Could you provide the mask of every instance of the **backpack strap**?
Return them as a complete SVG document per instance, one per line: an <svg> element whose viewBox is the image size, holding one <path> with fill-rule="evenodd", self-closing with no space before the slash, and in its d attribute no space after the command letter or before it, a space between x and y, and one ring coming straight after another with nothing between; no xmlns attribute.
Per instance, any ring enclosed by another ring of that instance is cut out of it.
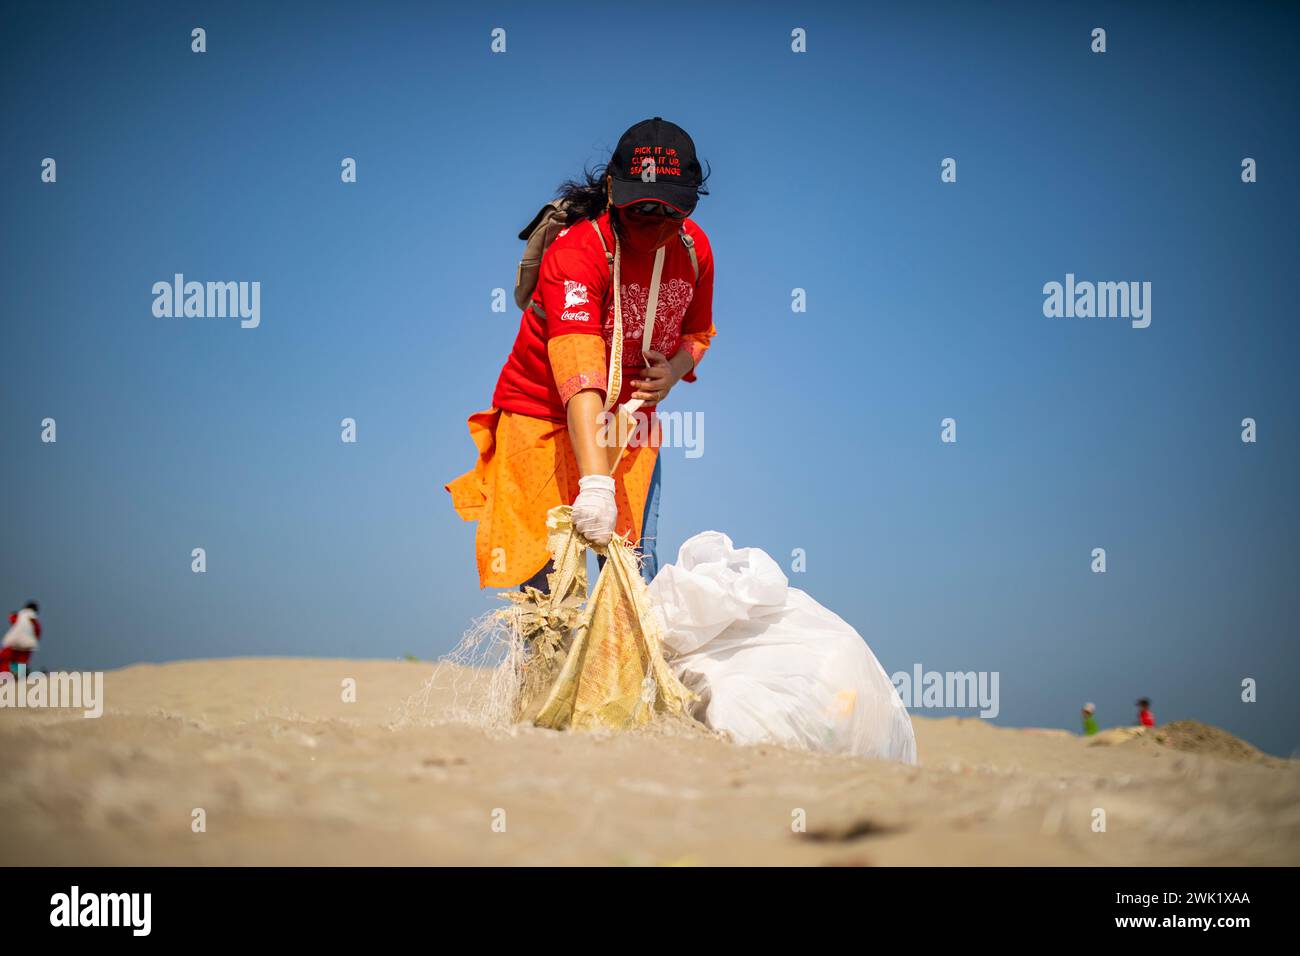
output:
<svg viewBox="0 0 1300 956"><path fill-rule="evenodd" d="M605 241L604 237L597 222L594 219L589 221L597 234L606 257L608 265L611 271L611 276L613 273L615 256L610 253Z"/></svg>
<svg viewBox="0 0 1300 956"><path fill-rule="evenodd" d="M698 283L699 275L699 267L696 249L694 240L683 228L680 234L680 238L689 255L694 274L694 278Z"/></svg>

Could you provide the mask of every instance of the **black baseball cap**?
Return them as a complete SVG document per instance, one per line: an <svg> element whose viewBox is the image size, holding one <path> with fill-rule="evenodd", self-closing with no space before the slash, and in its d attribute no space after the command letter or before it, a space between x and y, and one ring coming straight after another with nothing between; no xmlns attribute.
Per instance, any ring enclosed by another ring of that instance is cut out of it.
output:
<svg viewBox="0 0 1300 956"><path fill-rule="evenodd" d="M622 135L610 163L609 173L612 178L612 204L620 208L637 202L654 201L662 202L685 214L689 214L698 202L698 191L702 183L702 171L692 139L682 128L657 116L635 124ZM648 160L653 160L653 176L643 174Z"/></svg>

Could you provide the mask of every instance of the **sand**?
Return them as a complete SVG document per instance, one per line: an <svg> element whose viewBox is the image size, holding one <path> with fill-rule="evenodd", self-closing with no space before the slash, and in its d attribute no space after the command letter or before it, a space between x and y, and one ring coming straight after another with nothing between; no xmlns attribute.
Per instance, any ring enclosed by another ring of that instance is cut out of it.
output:
<svg viewBox="0 0 1300 956"><path fill-rule="evenodd" d="M601 736L456 722L480 675L451 665L306 659L233 659L130 667L106 674L104 715L92 720L70 710L0 710L0 741L7 757L0 778L0 812L8 822L0 860L5 865L315 864L880 865L1188 865L1300 863L1300 763L1264 757L1222 731L1185 721L1151 734L1119 734L1105 740L997 727L976 719L915 719L921 767L731 743L705 734L668 732ZM342 700L346 679L356 681L356 702ZM1104 810L1104 833L1093 829Z"/></svg>

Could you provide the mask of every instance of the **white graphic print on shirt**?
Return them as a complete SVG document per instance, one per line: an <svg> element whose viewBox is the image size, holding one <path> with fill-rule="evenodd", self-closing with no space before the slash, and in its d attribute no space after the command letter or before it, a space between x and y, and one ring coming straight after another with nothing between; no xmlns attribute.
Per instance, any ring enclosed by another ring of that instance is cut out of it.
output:
<svg viewBox="0 0 1300 956"><path fill-rule="evenodd" d="M654 326L652 348L669 357L678 344L684 315L693 297L694 288L691 283L679 278L673 278L660 284L659 297ZM621 285L624 335L624 364L641 365L642 337L645 326L645 315L650 290L637 283ZM603 335L608 346L612 342L613 320L612 296L607 308Z"/></svg>
<svg viewBox="0 0 1300 956"><path fill-rule="evenodd" d="M578 305L582 305L588 302L588 291L586 285L576 281L568 280L564 280L565 292L565 309Z"/></svg>

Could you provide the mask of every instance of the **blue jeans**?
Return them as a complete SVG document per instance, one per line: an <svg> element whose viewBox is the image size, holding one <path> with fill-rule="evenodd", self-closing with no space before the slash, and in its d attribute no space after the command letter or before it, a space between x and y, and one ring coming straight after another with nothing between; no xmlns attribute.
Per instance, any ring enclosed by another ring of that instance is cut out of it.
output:
<svg viewBox="0 0 1300 956"><path fill-rule="evenodd" d="M657 531L660 500L662 451L656 457L643 516L643 530L641 546L637 550L642 556L641 569L643 578L649 583L658 571L657 550Z"/></svg>
<svg viewBox="0 0 1300 956"><path fill-rule="evenodd" d="M657 455L647 496L642 525L642 540L636 550L641 556L641 573L647 583L652 580L658 570L657 553L657 530L659 511L662 455ZM553 571L553 564L549 560L546 565L534 576L520 585L520 590L530 586L544 593L548 593L547 575ZM598 564L603 567L604 558L598 555Z"/></svg>

